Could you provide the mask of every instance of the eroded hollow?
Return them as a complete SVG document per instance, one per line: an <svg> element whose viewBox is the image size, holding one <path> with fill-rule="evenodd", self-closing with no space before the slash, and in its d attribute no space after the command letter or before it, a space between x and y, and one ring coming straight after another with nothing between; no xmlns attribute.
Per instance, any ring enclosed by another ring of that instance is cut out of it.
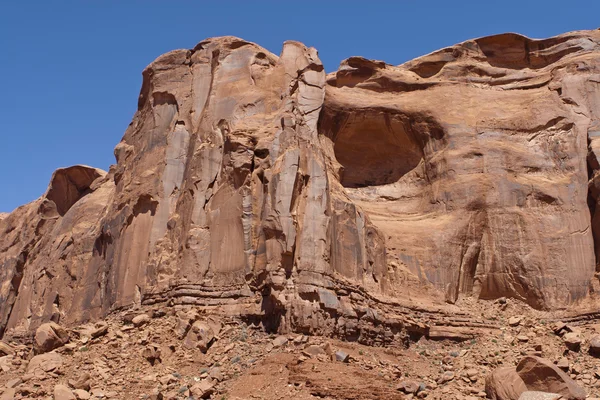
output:
<svg viewBox="0 0 600 400"><path fill-rule="evenodd" d="M334 144L335 157L343 168L340 175L342 185L351 188L382 185L396 182L413 169L420 163L423 157L422 148L405 116L376 110L345 112L336 112L332 110L327 110L321 115L320 132L330 138Z"/></svg>
<svg viewBox="0 0 600 400"><path fill-rule="evenodd" d="M80 165L59 169L54 172L46 195L46 199L54 203L56 207L56 212L62 217L77 201L90 192L90 186L98 177L103 176L103 171L93 168Z"/></svg>

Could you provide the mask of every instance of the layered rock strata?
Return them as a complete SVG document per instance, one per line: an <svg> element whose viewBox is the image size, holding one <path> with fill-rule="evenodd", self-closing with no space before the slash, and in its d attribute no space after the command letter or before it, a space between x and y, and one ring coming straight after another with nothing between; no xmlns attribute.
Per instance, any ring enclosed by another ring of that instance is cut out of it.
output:
<svg viewBox="0 0 600 400"><path fill-rule="evenodd" d="M338 71L327 76L315 50L296 42L286 42L279 57L252 43L231 36L206 40L191 50L176 50L160 57L144 70L137 112L115 152L117 162L107 173L87 166L76 166L55 171L45 196L0 218L0 334L27 334L49 319L66 325L97 319L116 309L144 304L197 304L262 323L269 330L327 334L354 340L384 342L436 331L435 321L441 310L424 307L441 299L451 303L466 295L486 300L508 295L538 308L566 307L590 296L595 281L597 220L600 90L600 31L584 31L540 41L510 33L468 41L397 66L355 57L343 62ZM414 321L414 314L425 315L429 326ZM480 326L473 319L465 326Z"/></svg>

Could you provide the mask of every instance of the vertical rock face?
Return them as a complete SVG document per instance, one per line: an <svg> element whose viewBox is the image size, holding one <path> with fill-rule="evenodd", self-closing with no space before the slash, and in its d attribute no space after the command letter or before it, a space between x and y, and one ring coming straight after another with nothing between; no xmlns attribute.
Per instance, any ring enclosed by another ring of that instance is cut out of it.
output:
<svg viewBox="0 0 600 400"><path fill-rule="evenodd" d="M315 50L296 42L286 42L279 57L254 44L232 37L208 39L191 50L177 50L163 55L146 68L136 114L115 151L117 162L107 173L81 165L56 171L45 196L0 219L0 332L26 333L48 320L74 323L97 318L115 309L142 304L198 304L261 320L269 330L299 330L357 338L369 323L391 319L357 303L394 304L414 284L435 297L438 292L453 303L461 294L487 299L504 295L519 298L538 308L566 306L587 296L596 265L594 239L598 193L596 149L598 100L599 31L574 33L539 42L511 34L469 41L396 67L377 61L351 57L327 77Z"/></svg>
<svg viewBox="0 0 600 400"><path fill-rule="evenodd" d="M358 58L348 59L328 80L326 101L320 122L320 133L331 141L338 167L337 174L349 197L369 215L377 228L385 235L389 258L443 291L448 301L455 301L462 292L486 299L502 296L517 297L538 308L564 306L586 296L596 265L589 200L595 210L596 132L598 123L599 31L569 34L546 40L532 40L512 33L474 40L439 51L397 67ZM588 197L588 181L591 177L592 197Z"/></svg>

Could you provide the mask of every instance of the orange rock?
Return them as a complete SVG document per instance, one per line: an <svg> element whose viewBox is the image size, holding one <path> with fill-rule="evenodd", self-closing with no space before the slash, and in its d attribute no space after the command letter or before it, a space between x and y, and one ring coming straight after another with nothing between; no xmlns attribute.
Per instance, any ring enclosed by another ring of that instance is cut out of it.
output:
<svg viewBox="0 0 600 400"><path fill-rule="evenodd" d="M565 307L587 297L600 246L593 241L598 225L600 127L598 77L600 30L575 32L540 41L508 33L467 41L397 66L353 56L343 62L337 71L326 76L316 50L294 41L286 42L279 57L258 45L233 37L211 38L188 50L176 50L160 56L144 70L137 112L115 151L116 163L108 173L83 165L56 170L44 196L0 219L0 334L24 334L53 319L66 326L96 320L121 307L158 304L222 307L226 313L256 318L271 332L294 330L369 341L368 335L391 342L385 327L413 329L378 310L378 299L417 300L419 304L454 302L461 296L489 299L504 297L518 298L537 308ZM175 334L187 335L193 321L187 321ZM368 308L359 299L368 297Z"/></svg>

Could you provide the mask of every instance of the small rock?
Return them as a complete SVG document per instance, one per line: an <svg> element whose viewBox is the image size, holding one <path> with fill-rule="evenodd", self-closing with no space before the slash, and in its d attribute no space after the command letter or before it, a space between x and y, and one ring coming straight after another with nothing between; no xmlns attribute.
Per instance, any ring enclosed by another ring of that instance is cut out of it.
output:
<svg viewBox="0 0 600 400"><path fill-rule="evenodd" d="M477 369L473 368L465 371L465 374L470 381L477 381L479 373L479 372Z"/></svg>
<svg viewBox="0 0 600 400"><path fill-rule="evenodd" d="M311 357L315 357L322 354L325 354L325 352L322 347L321 347L317 345L309 345L303 350L303 354L308 356Z"/></svg>
<svg viewBox="0 0 600 400"><path fill-rule="evenodd" d="M104 398L106 397L104 391L98 388L95 388L90 391L90 392L93 397L98 398Z"/></svg>
<svg viewBox="0 0 600 400"><path fill-rule="evenodd" d="M75 330L79 335L82 339L85 338L89 338L94 339L102 336L107 334L109 326L106 322L102 321L97 322L92 324L87 324L80 327Z"/></svg>
<svg viewBox="0 0 600 400"><path fill-rule="evenodd" d="M559 359L559 360L556 365L557 365L557 367L566 372L569 370L569 363L568 359L564 358Z"/></svg>
<svg viewBox="0 0 600 400"><path fill-rule="evenodd" d="M209 376L213 379L219 382L223 380L224 378L224 377L220 369L221 368L215 367L217 368L214 368L210 371Z"/></svg>
<svg viewBox="0 0 600 400"><path fill-rule="evenodd" d="M172 374L169 374L159 378L159 382L164 386L168 386L168 385L177 381L178 379L177 377Z"/></svg>
<svg viewBox="0 0 600 400"><path fill-rule="evenodd" d="M595 357L600 357L600 335L595 335L597 336L593 336L590 340L589 347L589 354Z"/></svg>
<svg viewBox="0 0 600 400"><path fill-rule="evenodd" d="M136 327L140 327L150 322L151 317L147 314L140 314L133 318L131 322Z"/></svg>
<svg viewBox="0 0 600 400"><path fill-rule="evenodd" d="M192 386L189 390L191 395L196 398L201 399L199 398L206 399L210 397L214 391L215 381L210 378L207 378Z"/></svg>
<svg viewBox="0 0 600 400"><path fill-rule="evenodd" d="M420 385L416 382L412 380L405 380L400 382L397 388L397 390L399 390L407 394L413 394L418 392L420 387Z"/></svg>
<svg viewBox="0 0 600 400"><path fill-rule="evenodd" d="M581 366L577 364L573 364L571 367L571 372L576 375L577 375L581 374L582 370Z"/></svg>
<svg viewBox="0 0 600 400"><path fill-rule="evenodd" d="M152 392L149 397L149 400L163 400L164 397L161 391L157 388L154 388Z"/></svg>
<svg viewBox="0 0 600 400"><path fill-rule="evenodd" d="M508 319L508 324L513 327L520 325L522 318L517 316L513 316Z"/></svg>
<svg viewBox="0 0 600 400"><path fill-rule="evenodd" d="M54 400L77 400L77 399L73 393L67 386L60 384L59 384L54 387Z"/></svg>
<svg viewBox="0 0 600 400"><path fill-rule="evenodd" d="M450 381L454 379L455 375L454 372L450 371L445 371L447 372L444 372L440 378L439 377L438 383L442 384Z"/></svg>
<svg viewBox="0 0 600 400"><path fill-rule="evenodd" d="M90 382L91 377L89 373L83 373L78 379L74 380L69 380L69 382L68 382L70 386L76 389L80 389L82 390L89 391L91 387Z"/></svg>
<svg viewBox="0 0 600 400"><path fill-rule="evenodd" d="M77 389L73 390L74 395L80 400L87 400L91 398L91 397L90 393L85 390L81 389Z"/></svg>
<svg viewBox="0 0 600 400"><path fill-rule="evenodd" d="M515 338L520 342L527 342L529 341L529 337L525 335L520 335Z"/></svg>
<svg viewBox="0 0 600 400"><path fill-rule="evenodd" d="M577 352L579 351L582 343L582 341L578 334L574 332L568 332L570 333L566 333L563 337L563 340L568 349L572 351Z"/></svg>
<svg viewBox="0 0 600 400"><path fill-rule="evenodd" d="M146 347L142 353L142 356L153 366L157 363L161 363L161 351L159 345L153 344L151 344Z"/></svg>
<svg viewBox="0 0 600 400"><path fill-rule="evenodd" d="M184 342L184 346L188 348L197 348L205 354L215 340L215 333L211 327L207 322L198 320L193 323L185 338Z"/></svg>
<svg viewBox="0 0 600 400"><path fill-rule="evenodd" d="M280 347L286 344L288 340L287 336L281 335L277 337L272 341L272 344L275 349L276 348Z"/></svg>
<svg viewBox="0 0 600 400"><path fill-rule="evenodd" d="M342 351L336 351L335 353L335 357L336 361L342 362L346 362L345 363L349 362L349 355L346 353Z"/></svg>

